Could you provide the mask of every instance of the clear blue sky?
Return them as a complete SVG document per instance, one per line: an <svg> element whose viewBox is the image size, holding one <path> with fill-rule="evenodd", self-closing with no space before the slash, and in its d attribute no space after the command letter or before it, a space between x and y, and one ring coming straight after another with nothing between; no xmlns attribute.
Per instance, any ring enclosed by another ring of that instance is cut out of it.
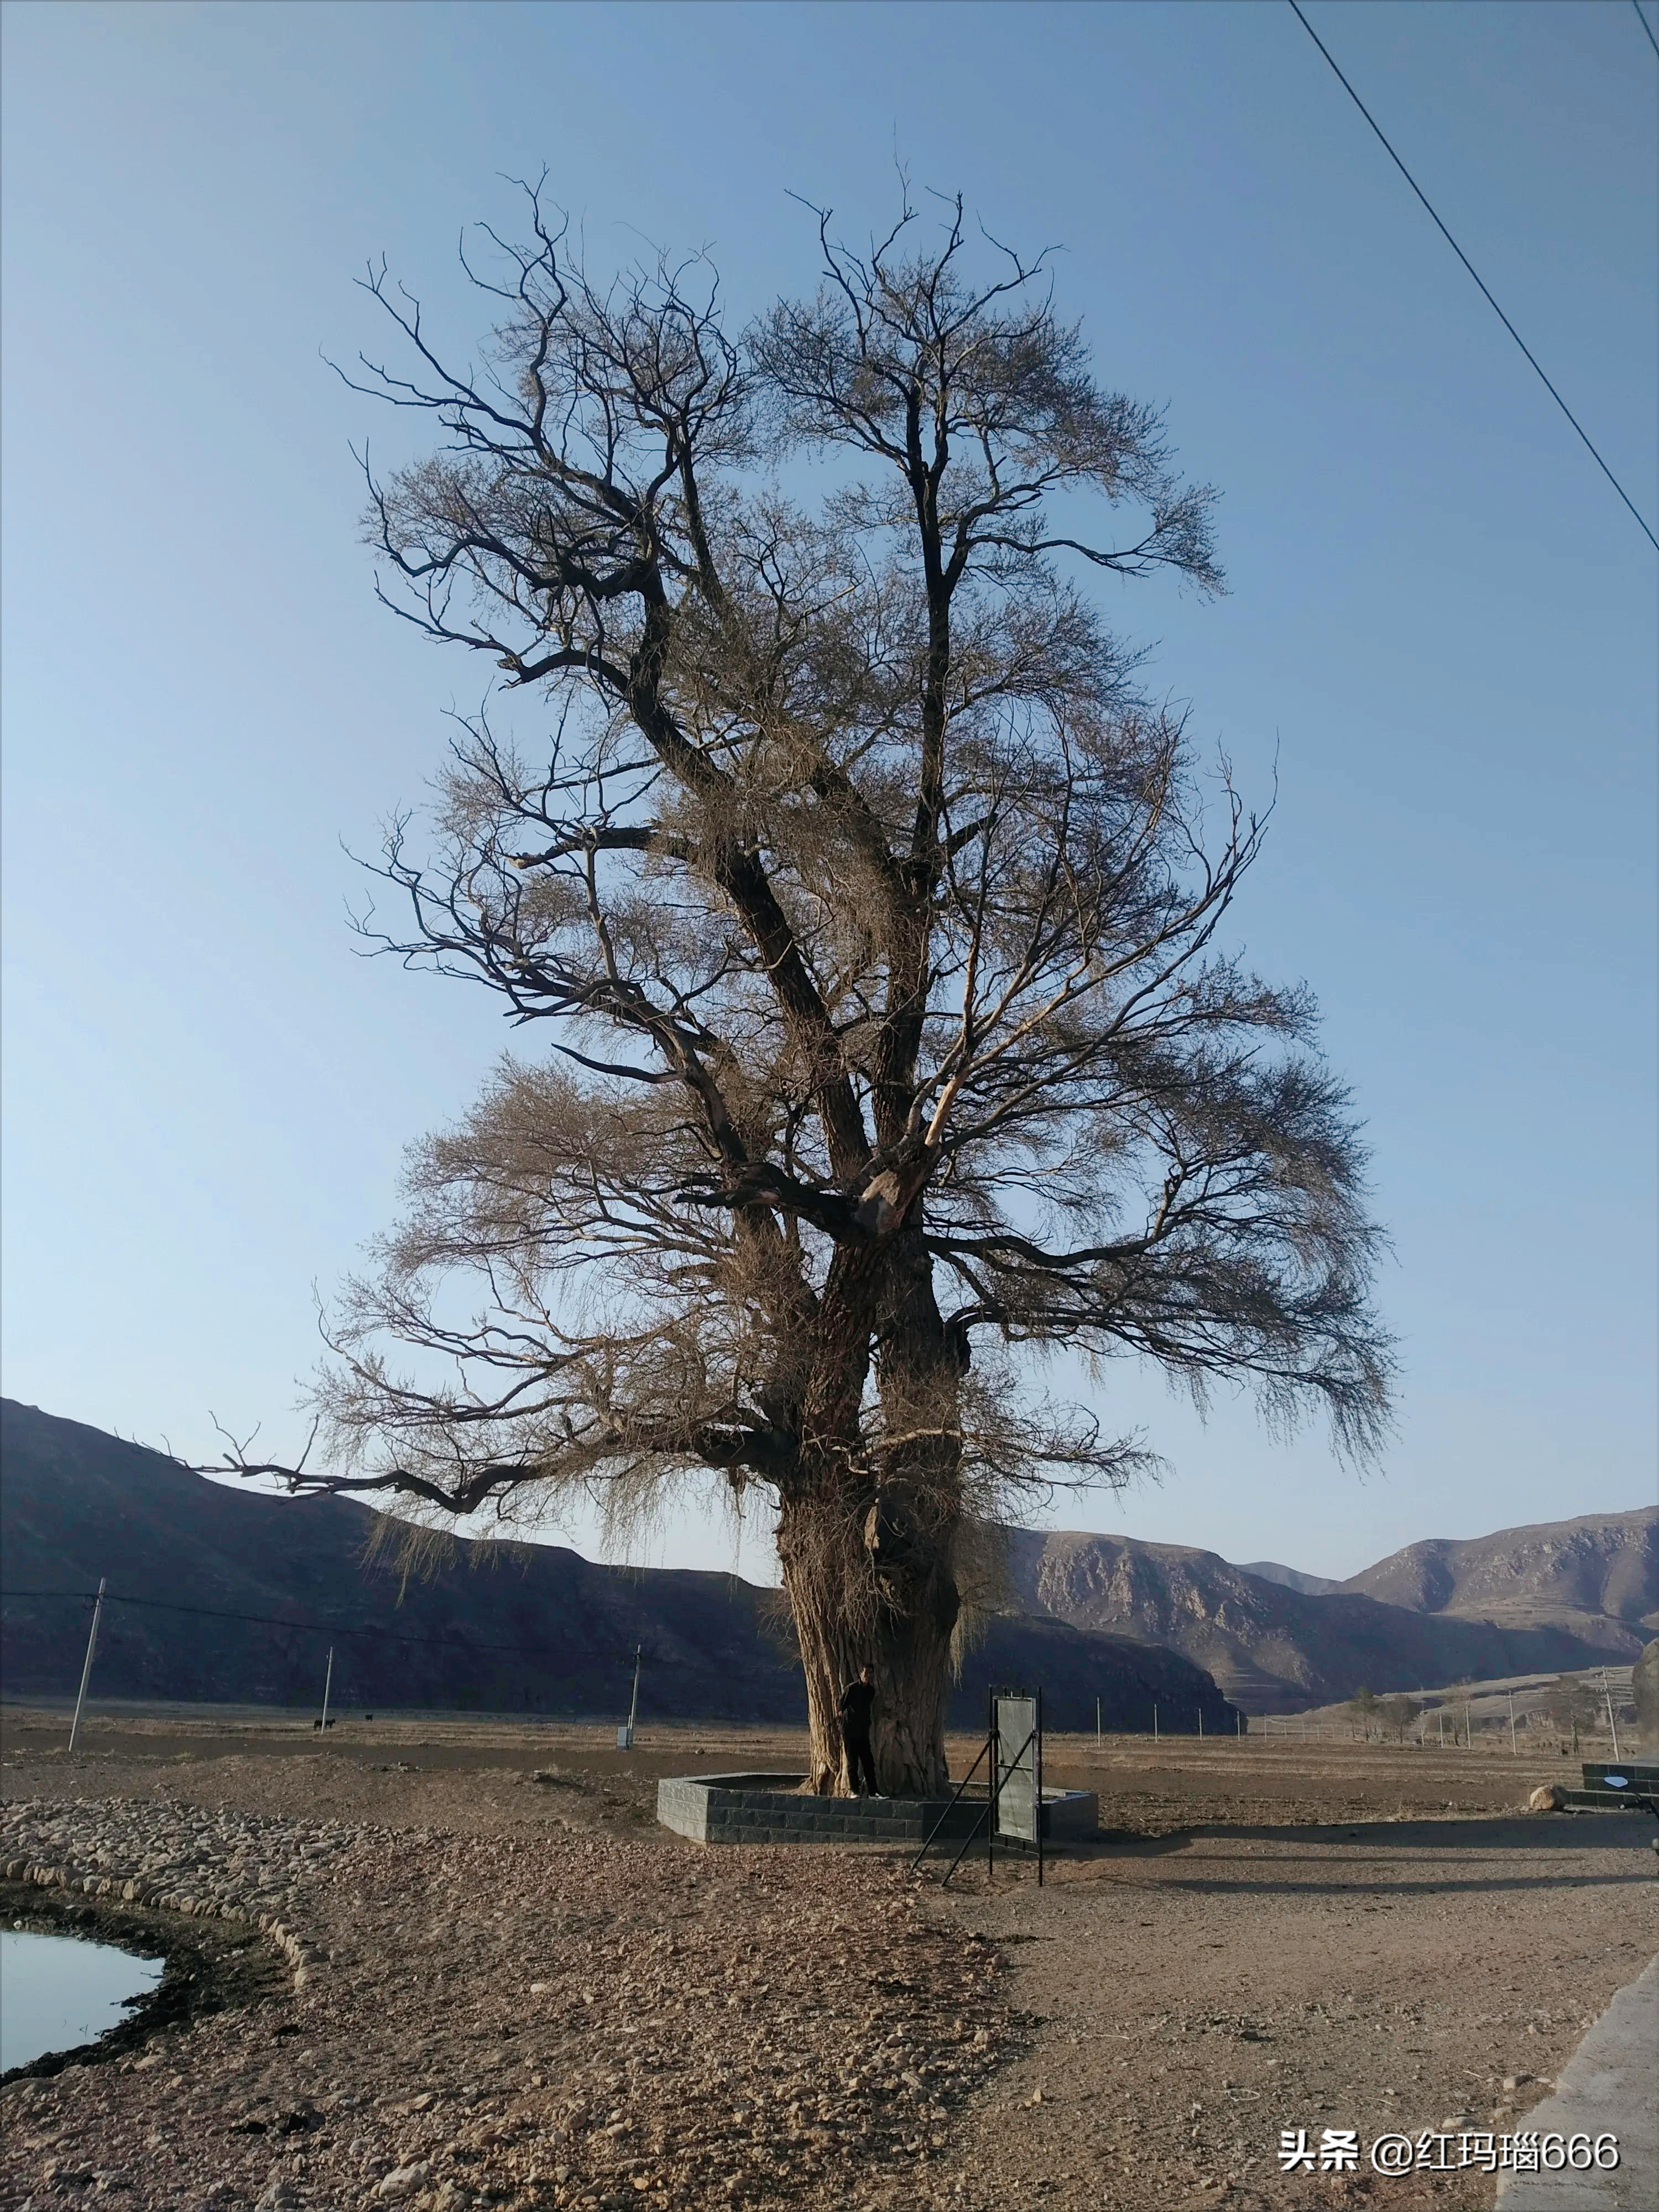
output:
<svg viewBox="0 0 1659 2212"><path fill-rule="evenodd" d="M5 1390L56 1412L205 1455L210 1413L291 1447L297 1383L314 1358L313 1304L392 1212L403 1145L464 1105L507 1036L485 998L356 957L343 922L359 851L396 804L416 800L477 675L374 607L349 438L393 452L398 427L338 386L318 357L379 340L353 275L382 250L459 343L478 325L453 256L464 222L513 218L503 173L548 173L599 262L655 241L714 247L739 309L813 281L813 234L791 191L834 204L854 235L890 212L895 147L920 185L960 191L1000 235L1059 245L1061 302L1083 318L1106 380L1164 404L1187 470L1218 483L1231 596L1217 606L1132 585L1113 609L1254 793L1280 787L1270 848L1239 912L1239 936L1267 973L1310 978L1370 1128L1379 1206L1396 1240L1381 1294L1405 1358L1398 1442L1362 1484L1310 1433L1281 1448L1224 1399L1206 1425L1127 1365L1098 1388L1109 1424L1145 1426L1176 1468L1164 1487L1065 1510L1064 1521L1345 1574L1406 1541L1647 1501L1655 1456L1656 558L1284 5L768 6L14 4L4 9ZM1470 6L1309 0L1311 18L1650 521L1656 489L1656 58L1625 0ZM649 1556L729 1565L732 1537L676 1520Z"/></svg>

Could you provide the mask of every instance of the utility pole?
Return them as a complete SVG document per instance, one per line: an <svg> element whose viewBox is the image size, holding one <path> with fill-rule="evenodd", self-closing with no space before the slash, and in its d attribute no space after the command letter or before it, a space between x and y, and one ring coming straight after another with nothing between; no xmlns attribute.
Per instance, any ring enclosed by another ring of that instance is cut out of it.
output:
<svg viewBox="0 0 1659 2212"><path fill-rule="evenodd" d="M1518 1756L1516 1732L1516 1721L1513 1688L1508 1692L1509 1705L1509 1721L1512 1756Z"/></svg>
<svg viewBox="0 0 1659 2212"><path fill-rule="evenodd" d="M631 1751L633 1747L635 1726L636 1718L642 1646L636 1645L635 1660L629 1720L626 1725L617 1729L617 1747L620 1750Z"/></svg>
<svg viewBox="0 0 1659 2212"><path fill-rule="evenodd" d="M1097 1748L1098 1755L1102 1747L1102 1698L1097 1695Z"/></svg>
<svg viewBox="0 0 1659 2212"><path fill-rule="evenodd" d="M68 1748L71 1756L75 1750L88 1688L106 1586L106 1578L100 1577L94 1606Z"/></svg>
<svg viewBox="0 0 1659 2212"><path fill-rule="evenodd" d="M1155 1743L1158 1741L1159 1737L1158 1717L1158 1705L1155 1701L1152 1707L1152 1712L1154 1726L1153 1729Z"/></svg>
<svg viewBox="0 0 1659 2212"><path fill-rule="evenodd" d="M325 1688L322 1707L321 1729L325 1733L328 1722L329 1705L331 1701L333 1649L331 1645L327 1652Z"/></svg>
<svg viewBox="0 0 1659 2212"><path fill-rule="evenodd" d="M1621 1758L1616 1729L1616 1724L1606 1669L1601 1669L1601 1683L1608 1720L1613 1757L1616 1761Z"/></svg>
<svg viewBox="0 0 1659 2212"><path fill-rule="evenodd" d="M1200 1705L1198 1711L1198 1727L1197 1733L1201 1741L1204 1732L1202 1710Z"/></svg>

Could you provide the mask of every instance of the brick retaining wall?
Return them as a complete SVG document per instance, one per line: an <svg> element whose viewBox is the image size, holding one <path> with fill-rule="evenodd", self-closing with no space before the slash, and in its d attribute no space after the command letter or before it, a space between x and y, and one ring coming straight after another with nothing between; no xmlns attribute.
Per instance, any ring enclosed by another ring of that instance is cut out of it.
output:
<svg viewBox="0 0 1659 2212"><path fill-rule="evenodd" d="M659 1783L657 1817L660 1824L694 1840L708 1844L840 1844L885 1842L918 1846L943 1815L939 1841L966 1838L984 1808L983 1794L964 1796L951 1810L949 1799L823 1798L800 1791L801 1775L769 1773L664 1778ZM1093 1833L1097 1826L1097 1800L1093 1793L1047 1790L1043 1796L1044 1840L1059 1843Z"/></svg>

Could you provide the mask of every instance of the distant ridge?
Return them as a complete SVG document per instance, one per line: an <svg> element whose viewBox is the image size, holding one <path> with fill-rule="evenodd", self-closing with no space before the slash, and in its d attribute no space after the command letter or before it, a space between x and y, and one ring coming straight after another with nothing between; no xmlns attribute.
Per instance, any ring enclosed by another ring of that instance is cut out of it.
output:
<svg viewBox="0 0 1659 2212"><path fill-rule="evenodd" d="M1195 1548L1077 1532L1012 1533L1009 1554L1013 1603L1082 1627L1139 1638L1181 1650L1211 1673L1229 1697L1248 1711L1285 1711L1344 1699L1363 1686L1380 1692L1456 1680L1558 1671L1634 1658L1659 1626L1653 1606L1653 1559L1659 1508L1513 1531L1467 1544L1414 1546L1347 1583L1312 1595ZM1400 1589L1415 1601L1389 1601L1389 1589Z"/></svg>
<svg viewBox="0 0 1659 2212"><path fill-rule="evenodd" d="M1615 1620L1659 1635L1659 1506L1615 1514L1589 1515L1559 1522L1522 1526L1474 1540L1430 1539L1406 1547L1342 1583L1341 1588L1419 1612L1528 1625L1575 1626L1593 1620Z"/></svg>
<svg viewBox="0 0 1659 2212"><path fill-rule="evenodd" d="M1308 1573L1271 1560L1240 1564L1239 1571L1309 1595L1322 1595L1343 1587L1340 1580Z"/></svg>
<svg viewBox="0 0 1659 2212"><path fill-rule="evenodd" d="M533 1544L514 1552L462 1540L454 1565L402 1591L395 1572L362 1564L373 1515L345 1498L282 1498L207 1480L167 1457L90 1427L0 1399L0 1547L6 1590L89 1591L106 1573L115 1592L153 1602L108 1608L94 1679L100 1697L313 1705L320 1695L324 1649L335 1644L335 1699L342 1709L453 1708L604 1717L625 1714L635 1644L644 1646L641 1717L804 1723L806 1695L793 1637L770 1592L724 1573L599 1566L566 1547ZM1208 1675L1186 1657L1140 1641L1088 1632L1054 1619L994 1618L965 1662L951 1707L954 1726L979 1724L989 1682L1042 1683L1051 1728L1093 1729L1097 1697L1107 1728L1149 1728L1154 1703L1165 1729L1230 1732L1237 1717ZM9 1698L72 1696L84 1650L88 1607L70 1599L13 1598L0 1615L0 1674ZM283 1626L213 1617L223 1613L276 1616Z"/></svg>

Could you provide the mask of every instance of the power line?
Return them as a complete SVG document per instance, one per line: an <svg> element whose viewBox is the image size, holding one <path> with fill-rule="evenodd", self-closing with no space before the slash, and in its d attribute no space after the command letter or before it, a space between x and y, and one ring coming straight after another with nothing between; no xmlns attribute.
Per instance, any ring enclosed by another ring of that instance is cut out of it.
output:
<svg viewBox="0 0 1659 2212"><path fill-rule="evenodd" d="M170 1611L196 1617L276 1626L301 1632L337 1636L375 1637L398 1644L441 1649L462 1656L481 1654L511 1654L568 1659L568 1653L550 1646L474 1643L457 1638L402 1635L374 1626L319 1624L275 1616L261 1616L121 1595L106 1591L105 1603ZM64 1599L94 1603L96 1594L89 1591L55 1590L0 1590L0 1599Z"/></svg>
<svg viewBox="0 0 1659 2212"><path fill-rule="evenodd" d="M1583 444L1656 550L1659 552L1659 539L1632 501L1529 349L1462 250L1352 86L1309 21L1298 0L1287 0L1294 13L1415 195L1539 377ZM1644 29L1653 34L1643 15Z"/></svg>
<svg viewBox="0 0 1659 2212"><path fill-rule="evenodd" d="M1650 44L1653 46L1656 55L1659 55L1659 37L1656 34L1638 0L1632 0L1632 3Z"/></svg>

